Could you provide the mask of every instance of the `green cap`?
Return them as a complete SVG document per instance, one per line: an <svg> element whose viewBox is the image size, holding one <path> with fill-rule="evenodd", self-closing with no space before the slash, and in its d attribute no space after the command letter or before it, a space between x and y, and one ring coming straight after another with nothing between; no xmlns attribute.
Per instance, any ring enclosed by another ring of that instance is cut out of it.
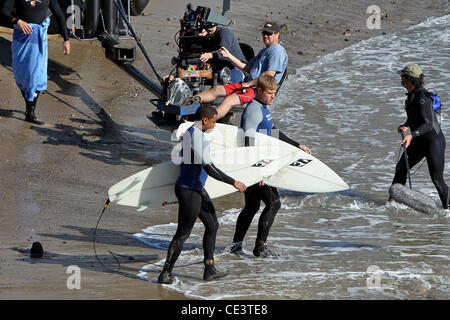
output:
<svg viewBox="0 0 450 320"><path fill-rule="evenodd" d="M413 65L409 65L398 71L397 72L398 74L403 75L408 75L412 77L419 78L423 73L421 68L420 67L420 66L412 64Z"/></svg>

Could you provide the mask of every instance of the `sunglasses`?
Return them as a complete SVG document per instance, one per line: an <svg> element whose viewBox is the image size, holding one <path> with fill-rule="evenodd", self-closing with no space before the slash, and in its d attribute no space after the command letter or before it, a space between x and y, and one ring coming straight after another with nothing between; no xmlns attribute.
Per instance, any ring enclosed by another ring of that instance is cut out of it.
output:
<svg viewBox="0 0 450 320"><path fill-rule="evenodd" d="M262 34L264 36L271 36L275 34L275 32L273 32L263 31Z"/></svg>

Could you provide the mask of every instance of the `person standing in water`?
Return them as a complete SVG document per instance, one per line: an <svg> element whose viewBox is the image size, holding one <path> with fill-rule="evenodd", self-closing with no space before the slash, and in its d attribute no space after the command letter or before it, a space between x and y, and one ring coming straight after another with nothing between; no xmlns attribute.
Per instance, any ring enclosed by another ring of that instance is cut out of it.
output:
<svg viewBox="0 0 450 320"><path fill-rule="evenodd" d="M202 106L197 109L196 114L197 121L183 134L182 151L183 162L180 166L180 175L176 182L175 191L179 204L178 219L178 224L176 232L170 244L164 266L158 278L158 283L169 284L174 281L172 270L182 250L184 243L188 238L198 217L205 226L203 239L204 261L205 266L203 280L210 280L226 276L227 273L216 271L214 257L216 234L219 226L215 210L212 202L204 187L208 176L231 185L241 192L245 191L246 187L242 182L234 180L217 168L211 160L209 143L203 132L213 129L218 118L218 114L214 107L208 106Z"/></svg>
<svg viewBox="0 0 450 320"><path fill-rule="evenodd" d="M265 184L262 181L247 188L245 192L245 205L237 219L233 240L230 251L240 255L243 251L243 241L254 217L259 210L262 201L265 205L258 222L258 229L253 254L257 257L269 257L275 255L267 247L267 239L276 215L281 206L278 192L276 188ZM267 73L258 78L256 86L256 96L245 108L242 114L240 127L244 130L245 142L245 146L253 146L255 141L256 132L260 132L269 135L275 136L275 132L276 128L273 123L272 116L268 107L273 101L277 90L279 86L275 78ZM290 138L280 131L278 131L278 138L283 141L292 145L310 154L312 150Z"/></svg>
<svg viewBox="0 0 450 320"><path fill-rule="evenodd" d="M49 10L53 13L60 28L60 32L64 39L63 46L63 50L64 54L70 54L70 44L68 31L65 22L64 15L59 5L58 0L5 0L2 9L2 14L14 24L14 29L12 45L12 62L15 79L25 101L26 105L25 121L39 125L45 124L36 118L35 111L37 102L40 92L47 88L48 45L47 31L50 23Z"/></svg>
<svg viewBox="0 0 450 320"><path fill-rule="evenodd" d="M437 120L436 115L432 108L432 103L430 94L424 87L424 75L419 65L409 65L397 72L401 77L401 84L407 91L407 97L405 101L405 109L407 114L407 118L406 122L398 127L397 131L400 133L406 133L409 127L410 133L405 135L401 143L407 149L409 168L412 168L425 157L427 161L429 172L433 183L437 190L444 209L448 209L449 197L449 189L443 178L443 174L445 163L445 155L446 141L443 133ZM407 171L404 152L401 158L396 165L396 169L392 184L399 183L405 185L407 177Z"/></svg>

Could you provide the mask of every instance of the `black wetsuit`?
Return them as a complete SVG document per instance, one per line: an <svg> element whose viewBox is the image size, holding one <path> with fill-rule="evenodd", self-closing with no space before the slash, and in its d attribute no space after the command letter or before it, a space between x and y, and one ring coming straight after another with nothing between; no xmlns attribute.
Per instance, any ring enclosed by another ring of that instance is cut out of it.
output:
<svg viewBox="0 0 450 320"><path fill-rule="evenodd" d="M245 192L245 206L239 215L237 220L235 233L233 239L233 243L238 244L242 242L247 232L254 217L259 210L261 201L266 205L259 218L256 242L266 242L272 225L276 215L281 206L278 192L276 188L268 185L259 186L258 183L247 188ZM247 105L242 114L241 125L245 132L245 142L246 146L250 146L254 145L254 138L257 131L277 137L281 140L298 147L299 143L291 139L280 131L275 130L270 112L266 105L255 99Z"/></svg>
<svg viewBox="0 0 450 320"><path fill-rule="evenodd" d="M414 90L407 94L407 98L405 102L405 108L407 115L407 122L403 125L409 127L413 138L407 150L410 169L425 157L427 161L430 175L433 183L437 189L444 208L448 208L449 194L449 189L443 178L443 173L445 162L445 155L446 141L443 133L437 121L435 113L432 109L431 100L428 93L424 88ZM407 172L404 153L396 166L396 170L393 183L406 184Z"/></svg>
<svg viewBox="0 0 450 320"><path fill-rule="evenodd" d="M170 244L167 255L165 268L170 272L182 250L184 243L189 236L198 217L205 226L203 241L204 261L213 260L215 247L216 235L219 226L215 210L212 202L208 194L203 188L208 175L220 181L233 185L236 181L215 167L210 157L210 151L208 142L199 129L193 126L185 133L190 136L183 136L183 142L187 140L189 145L183 145L184 150L191 150L191 157L187 162L184 157L181 165L180 176L176 182L175 193L179 202L178 225L176 232Z"/></svg>
<svg viewBox="0 0 450 320"><path fill-rule="evenodd" d="M69 36L64 15L57 0L5 0L2 9L3 15L10 21L17 22L16 19L19 19L27 23L41 24L49 15L49 9L54 15L60 29L60 32L65 41L69 40ZM15 15L11 14L15 8Z"/></svg>

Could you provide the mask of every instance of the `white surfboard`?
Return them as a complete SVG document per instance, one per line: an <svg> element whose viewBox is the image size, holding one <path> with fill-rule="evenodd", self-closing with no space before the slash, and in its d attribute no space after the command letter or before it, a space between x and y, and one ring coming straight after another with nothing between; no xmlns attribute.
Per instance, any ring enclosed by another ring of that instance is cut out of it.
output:
<svg viewBox="0 0 450 320"><path fill-rule="evenodd" d="M137 207L139 212L149 207L160 207L177 201L174 191L175 184L180 172L179 164L182 160L177 158L170 161L159 164L141 171L113 185L108 191L110 201L120 205ZM240 181L249 186L269 177L298 157L298 151L287 148L274 149L255 147L247 148L233 148L211 151L212 160L216 166L234 179ZM211 198L217 198L237 191L234 187L208 176L205 188Z"/></svg>
<svg viewBox="0 0 450 320"><path fill-rule="evenodd" d="M293 151L297 151L297 157L291 161L284 167L275 174L269 177L265 182L269 185L280 188L293 191L311 193L321 193L341 191L349 189L349 186L330 168L318 159L297 148L274 137L261 133L256 133L255 142L255 146L262 148L286 148ZM245 146L244 133L243 129L230 125L217 123L214 130L205 134L211 145L211 150L220 150ZM173 140L179 140L185 132L193 123L182 123L174 133Z"/></svg>

